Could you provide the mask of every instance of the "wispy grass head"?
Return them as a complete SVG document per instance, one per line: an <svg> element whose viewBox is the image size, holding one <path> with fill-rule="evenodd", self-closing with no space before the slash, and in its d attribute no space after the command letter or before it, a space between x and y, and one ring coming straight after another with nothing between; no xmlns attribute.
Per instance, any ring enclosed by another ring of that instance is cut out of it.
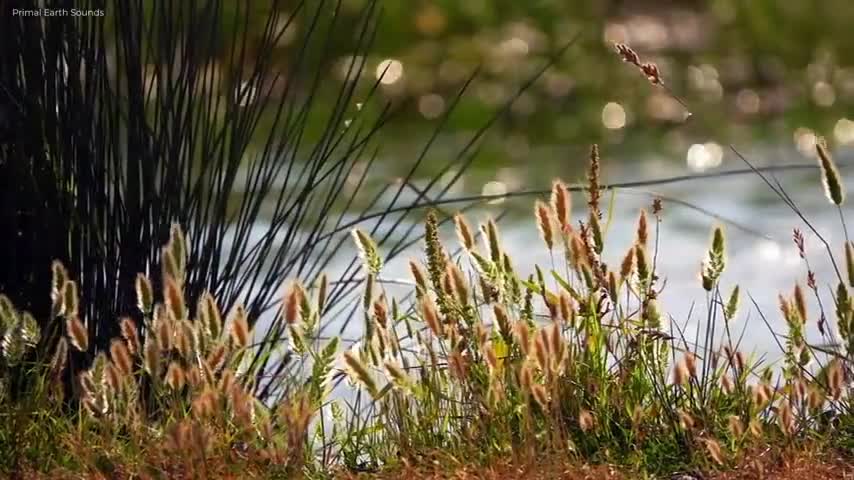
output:
<svg viewBox="0 0 854 480"><path fill-rule="evenodd" d="M822 172L822 179L826 194L829 200L836 205L840 206L844 203L845 197L845 192L838 169L828 149L825 139L819 136L816 140L816 150Z"/></svg>

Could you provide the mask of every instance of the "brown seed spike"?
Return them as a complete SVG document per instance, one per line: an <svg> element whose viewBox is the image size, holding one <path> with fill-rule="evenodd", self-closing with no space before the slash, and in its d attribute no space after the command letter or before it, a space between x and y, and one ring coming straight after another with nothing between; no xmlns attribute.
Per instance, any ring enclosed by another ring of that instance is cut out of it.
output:
<svg viewBox="0 0 854 480"><path fill-rule="evenodd" d="M81 321L79 317L75 314L67 317L66 324L67 332L72 344L78 351L85 352L88 350L89 342L87 329Z"/></svg>
<svg viewBox="0 0 854 480"><path fill-rule="evenodd" d="M554 246L554 239L553 218L551 210L546 204L538 200L535 206L535 213L537 221L537 226L542 238L549 250L552 250Z"/></svg>
<svg viewBox="0 0 854 480"><path fill-rule="evenodd" d="M658 66L654 63L648 63L641 64L641 69L643 73L647 76L648 80L654 85L663 85L663 81Z"/></svg>
<svg viewBox="0 0 854 480"><path fill-rule="evenodd" d="M286 289L284 305L284 319L288 325L295 325L299 320L299 311L302 300L302 289L298 287L297 283L293 281Z"/></svg>
<svg viewBox="0 0 854 480"><path fill-rule="evenodd" d="M648 232L647 217L645 209L641 209L638 219L637 230L636 234L637 238L637 243L640 245L647 246L648 242Z"/></svg>
<svg viewBox="0 0 854 480"><path fill-rule="evenodd" d="M806 302L803 290L799 284L797 284L794 289L794 303L799 316L801 322L806 322L807 318L807 311Z"/></svg>
<svg viewBox="0 0 854 480"><path fill-rule="evenodd" d="M615 43L614 46L617 52L625 62L626 62L639 67L641 66L640 61L640 57L632 48L627 45L623 43Z"/></svg>
<svg viewBox="0 0 854 480"><path fill-rule="evenodd" d="M591 213L596 215L598 219L601 218L600 203L601 194L600 177L600 159L599 148L597 144L592 144L590 154L590 163L588 173L588 184L587 188L588 196L588 203Z"/></svg>
<svg viewBox="0 0 854 480"><path fill-rule="evenodd" d="M141 346L138 331L135 322L129 317L123 317L120 322L121 335L127 342L127 347L131 355L135 355L139 354L141 350Z"/></svg>
<svg viewBox="0 0 854 480"><path fill-rule="evenodd" d="M475 242L474 236L472 234L471 229L466 221L464 216L460 213L458 213L454 216L454 220L456 228L456 232L461 245L462 245L465 250L470 251L473 249Z"/></svg>
<svg viewBox="0 0 854 480"><path fill-rule="evenodd" d="M246 311L242 305L238 304L234 309L232 316L231 333L231 337L235 344L239 348L244 348L248 347L250 339L250 331Z"/></svg>
<svg viewBox="0 0 854 480"><path fill-rule="evenodd" d="M178 320L184 320L187 316L187 311L183 293L177 280L171 277L166 277L165 295L164 295L166 304L173 319Z"/></svg>
<svg viewBox="0 0 854 480"><path fill-rule="evenodd" d="M124 340L118 339L114 339L111 344L110 351L111 358L119 373L124 377L131 375L133 368L133 362L126 344Z"/></svg>
<svg viewBox="0 0 854 480"><path fill-rule="evenodd" d="M845 199L845 195L844 186L841 181L839 172L833 159L828 149L824 138L818 137L816 140L816 148L822 173L823 184L825 188L825 192L829 200L837 206L841 206Z"/></svg>
<svg viewBox="0 0 854 480"><path fill-rule="evenodd" d="M570 218L571 208L571 198L570 193L566 185L561 180L554 180L552 188L552 192L550 201L552 210L555 212L556 220L562 232L567 233L571 226Z"/></svg>

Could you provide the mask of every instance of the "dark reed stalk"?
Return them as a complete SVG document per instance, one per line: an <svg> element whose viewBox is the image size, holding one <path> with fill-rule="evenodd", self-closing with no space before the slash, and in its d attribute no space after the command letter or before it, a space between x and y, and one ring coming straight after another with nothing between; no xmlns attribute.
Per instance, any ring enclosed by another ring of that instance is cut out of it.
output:
<svg viewBox="0 0 854 480"><path fill-rule="evenodd" d="M104 10L106 17L66 17L47 20L0 14L0 142L0 220L3 226L0 247L0 289L39 319L50 319L50 263L59 258L80 285L81 318L86 318L92 346L80 356L91 358L95 348L103 350L120 329L118 318L129 315L140 321L133 285L138 272L148 272L160 292L158 247L166 242L172 222L181 223L190 239L186 293L191 306L205 289L213 293L224 312L243 302L253 323L275 304L283 278L297 278L310 285L346 240L336 235L345 218L359 222L364 215L352 212L376 154L376 135L393 114L388 104L372 119L354 105L372 101L378 82L365 91L363 73L379 19L377 0L369 1L355 19L344 17L340 0L289 3L273 0L261 26L250 24L250 5L222 0L90 0L75 3L75 8ZM326 86L331 62L344 51L353 56L344 81L331 93ZM284 51L277 43L291 23L301 21L299 37ZM61 8L69 1L17 1L16 8ZM356 189L344 190L356 164L370 162ZM349 284L335 282L327 303L342 301ZM383 209L393 209L407 203L398 193ZM320 118L321 130L313 133L308 124ZM442 199L448 190L430 192L431 199ZM382 191L369 205L378 206ZM380 247L391 237L379 238Z"/></svg>

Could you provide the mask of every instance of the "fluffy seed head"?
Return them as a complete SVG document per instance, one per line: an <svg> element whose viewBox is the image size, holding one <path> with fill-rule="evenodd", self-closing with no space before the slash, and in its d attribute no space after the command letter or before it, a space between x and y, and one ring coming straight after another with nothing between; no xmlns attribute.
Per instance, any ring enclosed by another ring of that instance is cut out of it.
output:
<svg viewBox="0 0 854 480"><path fill-rule="evenodd" d="M353 352L348 351L343 354L344 363L346 367L348 375L354 380L360 384L375 398L378 394L377 387L370 373L365 365Z"/></svg>
<svg viewBox="0 0 854 480"><path fill-rule="evenodd" d="M593 428L595 424L595 420L593 415L591 411L585 409L580 411L578 419L579 425L582 431L587 432Z"/></svg>
<svg viewBox="0 0 854 480"><path fill-rule="evenodd" d="M66 324L67 332L72 344L78 351L85 352L88 350L89 343L88 332L86 328L80 319L75 313L66 317Z"/></svg>
<svg viewBox="0 0 854 480"><path fill-rule="evenodd" d="M293 326L299 322L299 312L302 301L303 290L297 282L292 282L286 289L284 300L284 316L286 323Z"/></svg>
<svg viewBox="0 0 854 480"><path fill-rule="evenodd" d="M621 279L624 281L629 278L631 274L634 269L635 252L636 248L630 248L626 253L621 263L620 274Z"/></svg>
<svg viewBox="0 0 854 480"><path fill-rule="evenodd" d="M146 337L143 355L143 366L146 372L153 378L158 378L160 367L160 358L161 350L156 336L150 335Z"/></svg>
<svg viewBox="0 0 854 480"><path fill-rule="evenodd" d="M129 317L123 317L120 322L121 335L127 343L127 347L131 355L135 355L139 354L141 350L140 345L140 341L138 331L135 322Z"/></svg>
<svg viewBox="0 0 854 480"><path fill-rule="evenodd" d="M67 271L63 265L59 260L54 260L51 265L52 276L51 291L52 309L54 317L62 314L63 309L62 292L65 283L68 279L68 275Z"/></svg>
<svg viewBox="0 0 854 480"><path fill-rule="evenodd" d="M187 310L183 293L177 280L172 277L167 277L164 294L166 305L173 319L178 320L184 320L187 316Z"/></svg>
<svg viewBox="0 0 854 480"><path fill-rule="evenodd" d="M231 316L231 337L235 344L239 348L244 348L248 347L250 339L250 333L246 311L242 305L238 304L235 307Z"/></svg>
<svg viewBox="0 0 854 480"><path fill-rule="evenodd" d="M469 300L469 287L462 271L456 263L449 262L447 266L447 273L449 278L452 291L460 305L467 305Z"/></svg>
<svg viewBox="0 0 854 480"><path fill-rule="evenodd" d="M535 214L537 221L537 226L542 239L550 251L554 246L554 221L552 211L549 206L543 202L538 200L535 205Z"/></svg>
<svg viewBox="0 0 854 480"><path fill-rule="evenodd" d="M850 287L854 287L854 242L848 242L845 247L845 253L847 270L849 285Z"/></svg>
<svg viewBox="0 0 854 480"><path fill-rule="evenodd" d="M724 458L720 443L713 439L705 439L704 442L707 451L709 455L717 464L722 465L724 464Z"/></svg>
<svg viewBox="0 0 854 480"><path fill-rule="evenodd" d="M434 301L428 296L426 295L421 298L420 305L421 314L423 319L435 336L442 338L444 333L443 330L443 326L439 318L437 308Z"/></svg>
<svg viewBox="0 0 854 480"><path fill-rule="evenodd" d="M222 318L220 310L216 300L210 292L206 291L199 298L198 314L205 330L210 337L214 339L218 339L222 332Z"/></svg>
<svg viewBox="0 0 854 480"><path fill-rule="evenodd" d="M739 417L735 415L731 415L728 419L728 428L733 437L740 438L744 433L745 428L743 423Z"/></svg>
<svg viewBox="0 0 854 480"><path fill-rule="evenodd" d="M148 316L151 312L153 307L153 289L150 280L146 275L139 273L136 278L135 283L135 287L137 299L137 306L141 313Z"/></svg>
<svg viewBox="0 0 854 480"><path fill-rule="evenodd" d="M561 180L555 180L552 185L552 189L550 201L558 225L563 232L567 232L571 225L570 221L571 205L571 197L567 187Z"/></svg>
<svg viewBox="0 0 854 480"><path fill-rule="evenodd" d="M803 290L799 284L796 284L794 291L794 304L798 313L801 322L805 322L807 319L807 311L806 302Z"/></svg>
<svg viewBox="0 0 854 480"><path fill-rule="evenodd" d="M50 370L54 378L58 378L64 370L67 362L68 352L68 344L65 337L61 337L58 342L56 349L52 358Z"/></svg>
<svg viewBox="0 0 854 480"><path fill-rule="evenodd" d="M642 209L641 208L637 224L636 238L637 244L647 246L648 242L648 230L646 210Z"/></svg>
<svg viewBox="0 0 854 480"><path fill-rule="evenodd" d="M840 175L833 159L828 149L826 142L823 137L816 138L816 149L822 173L822 177L826 195L831 202L840 207L845 199L845 194L844 187L840 179Z"/></svg>
<svg viewBox="0 0 854 480"><path fill-rule="evenodd" d="M778 407L777 416L778 424L784 434L788 436L795 432L795 420L791 406L788 402L784 402Z"/></svg>
<svg viewBox="0 0 854 480"><path fill-rule="evenodd" d="M172 349L172 342L173 334L172 321L167 316L163 316L156 320L155 321L155 333L157 338L157 342L164 351L168 351Z"/></svg>
<svg viewBox="0 0 854 480"><path fill-rule="evenodd" d="M62 297L63 305L62 309L63 315L67 318L77 316L78 314L79 301L77 284L72 279L65 282L62 291Z"/></svg>
<svg viewBox="0 0 854 480"><path fill-rule="evenodd" d="M206 359L207 366L213 373L217 372L224 366L228 351L226 345L219 343L211 350Z"/></svg>
<svg viewBox="0 0 854 480"><path fill-rule="evenodd" d="M124 377L131 376L133 369L133 362L130 353L124 340L120 339L115 339L111 342L110 351L111 359L120 374Z"/></svg>
<svg viewBox="0 0 854 480"><path fill-rule="evenodd" d="M684 430L692 430L695 425L695 421L693 417L685 411L680 409L677 413L679 419L680 425Z"/></svg>
<svg viewBox="0 0 854 480"><path fill-rule="evenodd" d="M465 250L470 251L474 248L475 240L470 228L464 217L461 213L457 213L454 218L457 236L461 245Z"/></svg>
<svg viewBox="0 0 854 480"><path fill-rule="evenodd" d="M550 400L549 395L546 389L543 385L539 384L534 384L531 389L532 396L543 411L549 411L549 406Z"/></svg>

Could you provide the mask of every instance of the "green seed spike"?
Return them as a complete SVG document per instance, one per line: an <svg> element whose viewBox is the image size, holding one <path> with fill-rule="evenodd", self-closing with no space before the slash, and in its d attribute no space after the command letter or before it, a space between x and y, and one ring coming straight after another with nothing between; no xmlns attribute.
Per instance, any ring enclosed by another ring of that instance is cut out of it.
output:
<svg viewBox="0 0 854 480"><path fill-rule="evenodd" d="M845 199L845 191L840 179L840 175L833 159L828 149L824 138L818 137L816 140L816 149L822 173L823 182L826 194L830 201L836 205L841 206Z"/></svg>

